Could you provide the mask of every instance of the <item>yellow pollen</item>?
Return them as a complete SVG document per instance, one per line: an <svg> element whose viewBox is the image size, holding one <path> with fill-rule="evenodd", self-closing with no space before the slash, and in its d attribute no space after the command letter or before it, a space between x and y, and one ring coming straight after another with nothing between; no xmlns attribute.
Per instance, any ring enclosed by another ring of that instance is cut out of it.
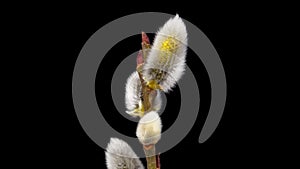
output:
<svg viewBox="0 0 300 169"><path fill-rule="evenodd" d="M178 41L173 37L169 37L165 39L161 44L160 50L161 52L159 55L159 62L162 64L167 64L168 60L170 60L170 58L171 58L173 54L175 54L176 51L178 47Z"/></svg>
<svg viewBox="0 0 300 169"><path fill-rule="evenodd" d="M178 43L176 39L172 37L168 37L167 39L163 41L161 46L160 50L166 52L172 52L172 53L177 49L178 45Z"/></svg>
<svg viewBox="0 0 300 169"><path fill-rule="evenodd" d="M147 82L147 86L150 88L155 90L156 89L162 89L160 85L155 81L157 80L151 80Z"/></svg>
<svg viewBox="0 0 300 169"><path fill-rule="evenodd" d="M135 115L136 113L139 117L143 117L145 111L144 108L143 103L141 106L135 109L134 108Z"/></svg>

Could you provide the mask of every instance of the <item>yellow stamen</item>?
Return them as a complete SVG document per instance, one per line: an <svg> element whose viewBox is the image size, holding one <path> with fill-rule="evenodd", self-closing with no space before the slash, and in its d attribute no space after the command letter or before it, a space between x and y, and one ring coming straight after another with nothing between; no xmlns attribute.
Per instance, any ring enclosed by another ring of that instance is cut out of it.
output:
<svg viewBox="0 0 300 169"><path fill-rule="evenodd" d="M160 50L161 52L159 56L159 62L163 64L168 64L168 62L172 56L176 51L178 47L178 41L173 37L169 37L165 39L161 44Z"/></svg>
<svg viewBox="0 0 300 169"><path fill-rule="evenodd" d="M152 89L154 90L157 89L162 89L162 87L158 84L156 80L151 80L147 82L147 86Z"/></svg>
<svg viewBox="0 0 300 169"><path fill-rule="evenodd" d="M175 51L178 47L178 41L173 37L168 37L167 39L163 41L161 46L160 49L162 51L166 52L170 52L174 53Z"/></svg>
<svg viewBox="0 0 300 169"><path fill-rule="evenodd" d="M134 109L134 113L138 115L139 117L143 117L145 112L143 104L141 104L138 108Z"/></svg>

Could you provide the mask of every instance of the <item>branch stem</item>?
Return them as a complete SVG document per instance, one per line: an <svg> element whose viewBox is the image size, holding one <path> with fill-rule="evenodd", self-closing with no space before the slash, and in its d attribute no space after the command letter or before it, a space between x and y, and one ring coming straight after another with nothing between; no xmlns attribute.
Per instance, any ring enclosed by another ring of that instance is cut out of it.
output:
<svg viewBox="0 0 300 169"><path fill-rule="evenodd" d="M146 157L147 163L147 169L159 169L156 162L155 146L156 145L151 145L145 146L145 145L143 146Z"/></svg>

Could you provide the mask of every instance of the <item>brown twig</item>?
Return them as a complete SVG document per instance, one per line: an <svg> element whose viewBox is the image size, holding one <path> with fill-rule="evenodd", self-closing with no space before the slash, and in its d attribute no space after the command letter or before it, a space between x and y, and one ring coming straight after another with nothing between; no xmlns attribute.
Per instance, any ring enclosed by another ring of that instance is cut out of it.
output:
<svg viewBox="0 0 300 169"><path fill-rule="evenodd" d="M143 77L143 72L142 72L145 59L146 59L150 49L150 42L148 36L145 34L147 33L142 32L142 49L139 53L137 57L137 67L136 69L138 73L141 83L142 88L141 97L142 103L143 105L144 113L148 112L148 111L151 107L152 101L150 97L150 93L155 89L152 89L148 86L147 85ZM155 145L144 145L143 148L146 156L147 164L147 169L160 169L160 163L161 162L157 163L157 157L155 154Z"/></svg>
<svg viewBox="0 0 300 169"><path fill-rule="evenodd" d="M143 146L146 157L147 163L147 169L157 169L156 157L155 152L155 145L149 145L145 146L145 145Z"/></svg>
<svg viewBox="0 0 300 169"><path fill-rule="evenodd" d="M150 93L154 90L147 86L145 80L144 80L142 72L145 59L147 58L148 52L151 46L150 47L150 42L148 36L147 37L146 33L142 32L142 41L141 46L142 44L142 50L140 50L138 55L137 58L137 67L136 69L138 73L141 83L142 87L141 98L143 106L144 112L147 112L151 107Z"/></svg>

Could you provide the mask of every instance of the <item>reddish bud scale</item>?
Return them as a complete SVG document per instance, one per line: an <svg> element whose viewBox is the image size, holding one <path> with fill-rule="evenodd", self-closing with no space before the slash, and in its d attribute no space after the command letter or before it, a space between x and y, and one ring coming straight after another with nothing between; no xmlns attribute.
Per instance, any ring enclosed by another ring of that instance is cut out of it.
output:
<svg viewBox="0 0 300 169"><path fill-rule="evenodd" d="M149 39L146 33L144 32L142 32L142 42L147 44L151 44L150 43Z"/></svg>
<svg viewBox="0 0 300 169"><path fill-rule="evenodd" d="M138 66L144 63L143 54L142 50L141 49L138 53L136 61L137 62L137 66Z"/></svg>

